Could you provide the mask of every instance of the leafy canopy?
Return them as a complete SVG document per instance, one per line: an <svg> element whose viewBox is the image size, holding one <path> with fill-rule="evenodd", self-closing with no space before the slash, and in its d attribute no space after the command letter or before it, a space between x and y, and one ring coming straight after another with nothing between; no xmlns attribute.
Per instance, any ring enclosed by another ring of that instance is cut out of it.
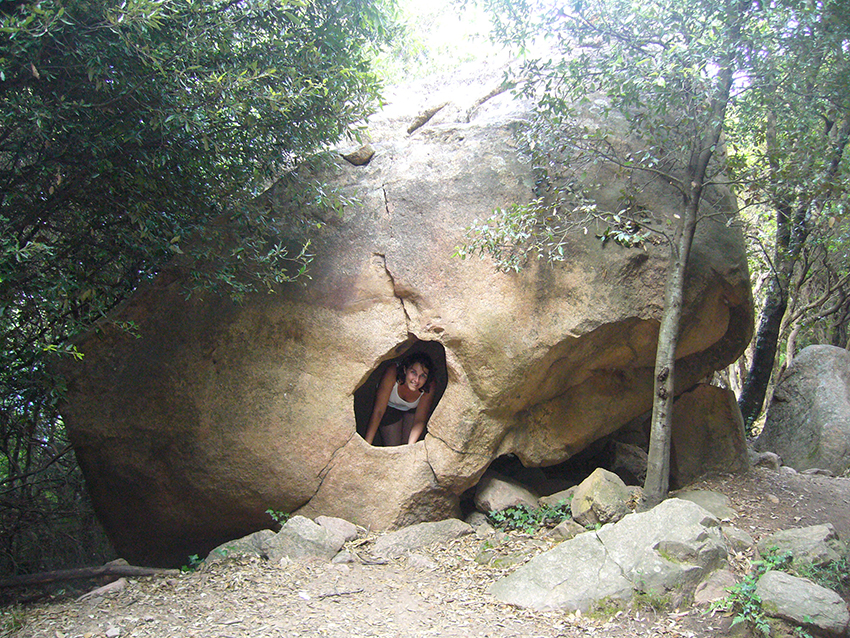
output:
<svg viewBox="0 0 850 638"><path fill-rule="evenodd" d="M664 1L598 0L555 2L540 0L479 0L492 11L495 36L523 53L522 63L507 81L537 106L537 117L528 125L524 141L539 173L538 198L531 205L499 212L483 226L473 230L473 239L466 252L491 253L503 268L516 269L515 256L531 253L550 260L562 260L569 233L595 225L602 228L598 238L632 246L669 239L670 228L651 216L641 203L641 192L649 186L668 189L685 203L723 196L705 188L716 181L725 182L723 158L716 156L733 76L742 66L758 26L747 3L685 0ZM595 166L604 163L621 173L631 186L622 192L617 207L602 208L594 194L601 186L594 182Z"/></svg>

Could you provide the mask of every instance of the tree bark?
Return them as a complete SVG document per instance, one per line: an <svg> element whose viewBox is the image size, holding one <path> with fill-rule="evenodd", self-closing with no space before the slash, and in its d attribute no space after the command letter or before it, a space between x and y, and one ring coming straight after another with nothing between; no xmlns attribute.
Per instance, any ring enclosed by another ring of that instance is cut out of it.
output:
<svg viewBox="0 0 850 638"><path fill-rule="evenodd" d="M696 225L699 196L686 207L675 246L671 253L671 262L666 282L664 308L659 329L654 375L654 394L646 477L644 487L644 496L641 509L650 509L665 499L669 491L670 445L671 439L673 402L675 395L675 359L679 340L684 291L685 276Z"/></svg>
<svg viewBox="0 0 850 638"><path fill-rule="evenodd" d="M762 410L777 351L781 323L787 308L787 289L777 275L772 280L767 293L756 336L752 360L738 402L744 421L746 429L749 432Z"/></svg>

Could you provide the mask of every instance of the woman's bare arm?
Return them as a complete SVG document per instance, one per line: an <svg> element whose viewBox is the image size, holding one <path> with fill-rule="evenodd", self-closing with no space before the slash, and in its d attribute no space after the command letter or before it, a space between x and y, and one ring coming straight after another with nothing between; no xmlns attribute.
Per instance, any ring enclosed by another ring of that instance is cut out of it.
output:
<svg viewBox="0 0 850 638"><path fill-rule="evenodd" d="M396 367L390 365L385 372L377 389L372 414L370 418L366 433L365 439L367 443L372 444L376 435L381 420L385 414L392 389L396 381Z"/></svg>
<svg viewBox="0 0 850 638"><path fill-rule="evenodd" d="M434 394L430 391L423 393L415 412L413 425L409 437L408 444L412 444L417 442L425 429L430 412Z"/></svg>

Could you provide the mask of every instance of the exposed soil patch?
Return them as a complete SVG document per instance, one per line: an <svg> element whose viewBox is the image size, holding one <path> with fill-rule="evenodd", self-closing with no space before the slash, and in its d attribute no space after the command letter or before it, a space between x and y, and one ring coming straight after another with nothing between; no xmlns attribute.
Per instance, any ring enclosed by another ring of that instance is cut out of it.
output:
<svg viewBox="0 0 850 638"><path fill-rule="evenodd" d="M360 563L336 565L320 561L273 566L254 558L229 559L177 577L130 580L122 591L81 600L69 598L0 609L0 635L24 638L178 637L255 638L290 636L389 637L480 637L679 636L697 638L742 631L740 624L732 629L730 616L691 606L658 610L648 606L619 610L605 610L593 615L527 611L499 603L486 594L490 583L515 568L515 560L523 561L553 545L541 535L510 534L500 539L467 536L443 547L432 547L405 558L387 562L374 561L368 552L375 536L353 542L348 548L363 559ZM831 522L842 539L850 540L850 479L786 474L756 468L744 476L720 476L691 487L718 491L728 496L737 516L732 523L757 539L778 530ZM742 575L753 556L737 556L734 565ZM483 549L493 551L489 565L475 561Z"/></svg>

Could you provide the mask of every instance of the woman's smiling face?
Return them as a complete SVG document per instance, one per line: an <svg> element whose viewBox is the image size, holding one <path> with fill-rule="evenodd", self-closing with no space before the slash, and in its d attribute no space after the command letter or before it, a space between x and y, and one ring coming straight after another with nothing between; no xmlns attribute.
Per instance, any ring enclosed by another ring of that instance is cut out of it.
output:
<svg viewBox="0 0 850 638"><path fill-rule="evenodd" d="M421 362L416 362L407 369L405 375L405 383L410 390L419 391L425 385L428 379L428 370Z"/></svg>

